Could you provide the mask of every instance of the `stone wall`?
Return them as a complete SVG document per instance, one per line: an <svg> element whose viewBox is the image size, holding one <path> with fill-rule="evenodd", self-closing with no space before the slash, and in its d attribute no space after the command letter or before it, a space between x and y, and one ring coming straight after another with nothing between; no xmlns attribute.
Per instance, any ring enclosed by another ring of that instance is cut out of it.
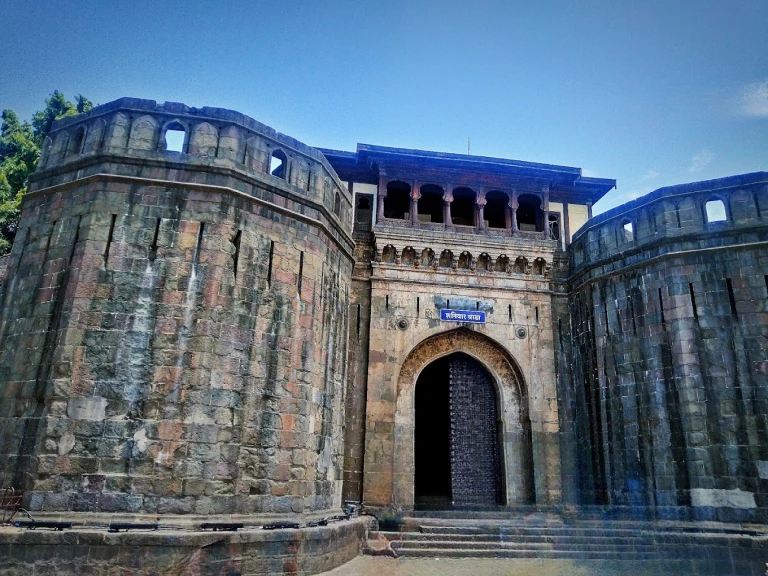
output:
<svg viewBox="0 0 768 576"><path fill-rule="evenodd" d="M62 532L6 528L0 531L0 575L23 574L85 573L90 575L127 574L142 576L161 574L165 576L228 576L245 575L254 576L309 575L327 571L351 560L360 553L370 521L367 517L331 524L325 527L270 531L246 529L238 532L190 532L177 529L110 533L103 529L81 528Z"/></svg>
<svg viewBox="0 0 768 576"><path fill-rule="evenodd" d="M577 449L577 457L564 465L564 472L579 487L569 496L578 502L658 509L660 514L693 514L694 518L768 521L768 240L768 173L757 173L662 189L595 218L577 235L571 247L572 268L569 312L561 311L560 323L570 322L564 344L572 361L570 371L561 366L561 380L569 382L561 399L564 433ZM721 202L725 212L722 222L707 216L708 202Z"/></svg>
<svg viewBox="0 0 768 576"><path fill-rule="evenodd" d="M409 510L414 504L414 436L415 414L414 391L419 372L432 361L452 352L463 352L480 361L489 371L499 392L505 481L505 505L534 504L549 505L559 503L561 486L558 413L551 309L554 296L565 287L554 276L565 272L555 241L453 233L375 226L374 231L376 249L371 267L371 310L368 360L363 501L372 506L395 505ZM486 313L486 323L475 325L440 322L440 308L480 310Z"/></svg>
<svg viewBox="0 0 768 576"><path fill-rule="evenodd" d="M367 232L355 232L355 265L352 278L352 291L350 297L349 323L348 370L345 416L345 427L343 500L362 502L365 437L365 416L369 354L369 341L371 310L371 294L370 275L371 263L374 257L373 237Z"/></svg>
<svg viewBox="0 0 768 576"><path fill-rule="evenodd" d="M352 251L350 197L320 153L239 114L219 109L193 109L179 104L123 99L54 125L37 172L32 177L0 297L0 383L0 484L24 488L29 509L161 513L301 512L340 506L341 491L343 406ZM165 151L165 130L181 126L185 131L184 152ZM267 173L270 150L281 150L288 163L282 177Z"/></svg>

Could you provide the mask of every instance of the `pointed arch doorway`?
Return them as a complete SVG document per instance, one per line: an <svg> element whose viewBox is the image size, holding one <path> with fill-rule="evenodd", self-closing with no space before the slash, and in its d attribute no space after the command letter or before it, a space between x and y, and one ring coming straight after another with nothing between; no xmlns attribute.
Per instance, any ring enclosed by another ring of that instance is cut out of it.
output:
<svg viewBox="0 0 768 576"><path fill-rule="evenodd" d="M479 361L464 353L455 352L430 362L421 372L417 380L415 395L415 454L414 505L421 508L441 508L453 506L502 505L505 499L499 397L493 377Z"/></svg>

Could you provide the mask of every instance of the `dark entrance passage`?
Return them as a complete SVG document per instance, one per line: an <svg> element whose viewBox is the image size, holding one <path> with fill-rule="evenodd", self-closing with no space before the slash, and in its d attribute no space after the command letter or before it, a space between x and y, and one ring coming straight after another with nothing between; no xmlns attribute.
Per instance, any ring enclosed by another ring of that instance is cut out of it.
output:
<svg viewBox="0 0 768 576"><path fill-rule="evenodd" d="M503 503L503 497L499 434L498 409L495 389L491 376L480 363L465 354L456 353L437 360L426 367L417 380L415 399L415 506L437 508L455 505L491 505Z"/></svg>

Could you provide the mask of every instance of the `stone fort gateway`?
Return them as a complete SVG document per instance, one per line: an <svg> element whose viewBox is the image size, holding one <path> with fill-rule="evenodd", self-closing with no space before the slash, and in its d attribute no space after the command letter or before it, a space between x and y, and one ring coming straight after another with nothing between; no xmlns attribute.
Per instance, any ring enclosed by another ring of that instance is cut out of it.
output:
<svg viewBox="0 0 768 576"><path fill-rule="evenodd" d="M557 557L709 559L725 574L762 574L768 549L768 171L663 188L594 217L591 206L615 186L615 180L586 177L575 167L361 144L352 152L309 147L235 111L124 98L55 122L30 183L15 241L0 276L0 488L0 512L19 526L0 528L0 573L106 572L119 565L125 574L312 574L336 567L364 551L401 555L433 554L454 540L465 553ZM489 547L471 548L472 533Z"/></svg>

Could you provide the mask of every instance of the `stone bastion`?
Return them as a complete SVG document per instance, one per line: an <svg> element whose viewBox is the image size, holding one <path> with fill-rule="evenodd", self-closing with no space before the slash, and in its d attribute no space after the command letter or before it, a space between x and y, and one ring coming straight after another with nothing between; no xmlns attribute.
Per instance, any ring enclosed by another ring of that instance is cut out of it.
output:
<svg viewBox="0 0 768 576"><path fill-rule="evenodd" d="M768 521L768 260L768 173L761 172L664 188L591 219L575 237L570 249L569 309L562 322L569 326L560 352L572 360L560 376L566 384L560 388L567 474L574 474L580 494L569 496L577 502L649 508L664 516L733 521Z"/></svg>
<svg viewBox="0 0 768 576"><path fill-rule="evenodd" d="M136 514L305 514L340 508L343 406L349 290L353 248L350 195L322 154L239 113L216 108L191 108L181 104L124 98L54 124L24 202L21 221L0 294L0 378L3 386L0 407L0 485L25 489L25 507L33 512L90 512ZM168 150L170 131L184 136L179 151Z"/></svg>

